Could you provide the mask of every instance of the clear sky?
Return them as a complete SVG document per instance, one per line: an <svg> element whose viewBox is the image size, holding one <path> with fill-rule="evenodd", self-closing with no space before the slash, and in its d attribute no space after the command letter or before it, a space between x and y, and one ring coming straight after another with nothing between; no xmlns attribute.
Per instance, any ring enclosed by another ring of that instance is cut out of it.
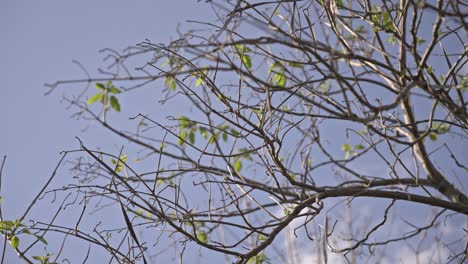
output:
<svg viewBox="0 0 468 264"><path fill-rule="evenodd" d="M133 1L123 0L75 1L53 0L0 0L0 110L0 156L7 156L0 194L3 198L2 210L5 218L14 219L21 214L40 189L45 180L49 177L60 158L60 151L78 148L77 136L98 147L103 134L99 134L98 130L83 130L89 124L82 120L78 122L71 117L74 111L66 110L67 104L61 101L62 94L72 94L77 92L68 90L70 86L62 87L47 97L43 95L47 90L44 84L60 80L84 78L84 74L71 60L77 60L88 70L93 73L102 65L102 56L97 52L104 48L112 48L119 51L148 39L155 43L166 43L176 37L176 28L179 23L187 28L191 27L185 20L211 21L211 6L203 0L143 0ZM7 249L6 263L20 263L11 249ZM461 143L456 150L466 154ZM140 100L156 100L146 98Z"/></svg>
<svg viewBox="0 0 468 264"><path fill-rule="evenodd" d="M23 212L53 170L60 157L60 151L79 147L74 136L79 136L92 140L90 131L82 131L86 124L70 118L72 111L66 110L66 104L60 102L61 94L67 91L59 90L48 96L42 96L46 90L43 84L60 79L83 77L83 73L71 60L76 59L93 73L102 63L98 51L103 48L111 48L120 50L148 39L157 43L166 43L175 36L178 23L184 25L186 20L208 20L211 7L203 1L190 0L126 1L122 0L78 1L48 0L41 1L25 0L0 0L0 77L2 81L0 85L0 156L8 155L3 175L1 195L4 197L3 214L5 218L14 218ZM11 250L7 250L6 263L18 263L18 259Z"/></svg>

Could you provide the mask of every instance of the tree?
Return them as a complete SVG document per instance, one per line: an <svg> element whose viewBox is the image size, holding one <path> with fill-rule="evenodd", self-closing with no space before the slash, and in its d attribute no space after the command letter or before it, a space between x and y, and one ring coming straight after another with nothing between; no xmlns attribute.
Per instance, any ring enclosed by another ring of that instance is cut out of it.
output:
<svg viewBox="0 0 468 264"><path fill-rule="evenodd" d="M79 149L65 152L56 169L67 168L75 180L65 187L50 187L56 171L21 218L0 222L1 232L25 262L52 263L63 251L48 245L46 255L33 255L34 249L57 238L78 241L95 251L105 250L113 263L153 263L162 245L175 247L178 261L191 263L186 257L198 249L203 256L223 256L227 263L293 263L308 256L315 262L324 262L337 256L353 263L388 261L397 261L401 255L391 253L409 244L421 243L409 250L415 257L424 257L423 248L436 247L440 254L430 255L432 262L466 262L468 199L465 189L467 173L464 143L467 131L466 93L468 88L465 7L461 1L346 1L330 0L308 1L253 1L239 0L222 4L212 3L218 23L196 22L192 29L167 45L145 41L120 53L111 49L104 50L106 60L112 63L96 77L56 82L49 86L49 93L64 85L94 84L75 96L65 98L76 110L76 116L100 125L108 134L119 138L119 150L101 150L78 138ZM29 211L41 201L56 205L57 212L46 221L36 219ZM142 96L158 98L158 109L142 104ZM89 213L96 210L103 218L93 225ZM67 221L56 220L63 215ZM111 212L108 218L101 212Z"/></svg>

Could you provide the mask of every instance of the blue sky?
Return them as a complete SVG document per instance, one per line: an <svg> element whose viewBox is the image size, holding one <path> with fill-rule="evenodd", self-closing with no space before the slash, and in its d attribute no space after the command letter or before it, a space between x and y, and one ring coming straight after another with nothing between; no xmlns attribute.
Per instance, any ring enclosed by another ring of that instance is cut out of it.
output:
<svg viewBox="0 0 468 264"><path fill-rule="evenodd" d="M1 194L4 198L3 211L4 218L14 218L21 214L39 190L39 186L49 177L60 157L60 151L78 147L75 135L92 141L92 133L83 130L86 124L70 118L72 112L65 109L67 104L60 102L61 95L68 91L59 89L47 97L43 95L46 91L44 84L60 79L83 77L83 73L71 60L76 59L92 73L102 64L98 51L103 48L111 48L120 50L148 39L154 42L166 42L175 37L178 23L185 24L185 20L208 20L211 7L203 1L199 3L195 0L174 1L168 0L151 1L147 0L137 1L110 0L96 1L70 1L48 0L43 1L3 0L0 4L0 37L1 41L0 58L0 72L1 84L0 109L1 113L0 122L0 156L8 155L3 175ZM17 263L18 259L11 250L7 250L6 263Z"/></svg>
<svg viewBox="0 0 468 264"><path fill-rule="evenodd" d="M101 142L103 137L102 131L93 126L85 130L89 123L71 118L73 111L67 110L67 104L60 100L63 94L74 94L77 90L70 86L64 86L48 96L43 96L47 90L43 85L58 80L81 78L85 77L83 73L71 60L78 60L90 73L95 73L97 68L103 66L102 56L97 52L104 48L112 48L118 51L148 39L156 43L165 43L176 37L176 28L179 23L188 27L186 20L211 21L211 6L204 1L188 0L131 1L115 0L91 1L90 0L72 1L46 0L42 1L2 0L0 4L0 37L1 41L0 58L1 95L0 100L0 134L0 156L7 155L7 160L2 179L3 213L5 218L17 218L37 193L44 182L50 175L59 160L61 151L78 148L77 136L83 139L91 146L109 145L117 151L118 147L113 146L112 137L105 138L106 142ZM150 108L154 105L141 103L158 98L145 96L146 91L142 91L140 97L137 90L133 97L138 98L138 102ZM11 250L7 250L6 263L17 263L18 259ZM466 153L461 143L457 152ZM125 117L132 116L137 113L125 113Z"/></svg>

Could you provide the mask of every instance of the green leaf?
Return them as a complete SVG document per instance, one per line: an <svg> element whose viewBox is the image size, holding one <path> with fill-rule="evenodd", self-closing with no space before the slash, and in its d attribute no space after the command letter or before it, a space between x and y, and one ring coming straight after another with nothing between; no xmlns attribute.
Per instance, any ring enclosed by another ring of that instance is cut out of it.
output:
<svg viewBox="0 0 468 264"><path fill-rule="evenodd" d="M47 241L42 237L44 236L39 236L35 235L35 236L38 240L46 245L48 245Z"/></svg>
<svg viewBox="0 0 468 264"><path fill-rule="evenodd" d="M342 146L342 150L346 152L351 152L352 150L352 148L350 144L343 144Z"/></svg>
<svg viewBox="0 0 468 264"><path fill-rule="evenodd" d="M274 74L273 78L274 84L275 86L284 87L286 84L286 78L284 74L284 71L277 73Z"/></svg>
<svg viewBox="0 0 468 264"><path fill-rule="evenodd" d="M18 247L20 243L20 239L16 236L12 236L10 240L10 245L11 243L12 248L16 250Z"/></svg>
<svg viewBox="0 0 468 264"><path fill-rule="evenodd" d="M328 81L324 81L320 83L318 87L318 89L320 89L323 94L327 93L329 89L329 85Z"/></svg>
<svg viewBox="0 0 468 264"><path fill-rule="evenodd" d="M243 55L242 58L243 63L249 70L252 66L252 65L251 61L250 56L246 55Z"/></svg>
<svg viewBox="0 0 468 264"><path fill-rule="evenodd" d="M99 93L97 93L88 99L87 102L88 105L92 104L102 99L103 95L104 94L97 92Z"/></svg>
<svg viewBox="0 0 468 264"><path fill-rule="evenodd" d="M171 77L166 77L164 85L174 91L175 89L176 91L176 83L175 78Z"/></svg>
<svg viewBox="0 0 468 264"><path fill-rule="evenodd" d="M181 117L180 115L178 119L179 121L179 125L181 129L184 128L188 128L192 126L192 122L191 121L188 117L181 115Z"/></svg>
<svg viewBox="0 0 468 264"><path fill-rule="evenodd" d="M190 130L189 137L189 142L193 145L195 142L195 134L193 130L191 132Z"/></svg>
<svg viewBox="0 0 468 264"><path fill-rule="evenodd" d="M434 68L432 66L428 66L427 69L426 69L429 74L430 74L434 72Z"/></svg>
<svg viewBox="0 0 468 264"><path fill-rule="evenodd" d="M296 181L296 175L295 174L291 172L290 175L291 179L294 181Z"/></svg>
<svg viewBox="0 0 468 264"><path fill-rule="evenodd" d="M183 130L181 132L180 130L178 142L179 145L183 145L187 137L187 131Z"/></svg>
<svg viewBox="0 0 468 264"><path fill-rule="evenodd" d="M118 94L122 92L117 88L113 86L113 87L110 88L109 91L114 94Z"/></svg>
<svg viewBox="0 0 468 264"><path fill-rule="evenodd" d="M117 98L115 96L111 96L110 99L110 104L113 109L118 112L120 112L120 105Z"/></svg>
<svg viewBox="0 0 468 264"><path fill-rule="evenodd" d="M435 133L429 133L429 138L433 141L437 141L438 139L438 135Z"/></svg>
<svg viewBox="0 0 468 264"><path fill-rule="evenodd" d="M360 150L364 149L364 146L360 144L356 145L354 147L355 150Z"/></svg>
<svg viewBox="0 0 468 264"><path fill-rule="evenodd" d="M304 65L300 63L296 62L288 62L288 65L294 68L304 68Z"/></svg>
<svg viewBox="0 0 468 264"><path fill-rule="evenodd" d="M230 132L233 136L237 138L241 137L241 134L236 130L231 128L230 131Z"/></svg>
<svg viewBox="0 0 468 264"><path fill-rule="evenodd" d="M416 40L416 44L419 45L420 45L426 42L427 41L419 37L417 37Z"/></svg>
<svg viewBox="0 0 468 264"><path fill-rule="evenodd" d="M238 161L235 161L233 167L235 170L235 171L240 172L242 168L242 162L240 160L236 160Z"/></svg>
<svg viewBox="0 0 468 264"><path fill-rule="evenodd" d="M227 133L222 133L222 137L223 141L227 142L226 141L228 140L228 136Z"/></svg>
<svg viewBox="0 0 468 264"><path fill-rule="evenodd" d="M208 237L205 231L202 231L200 230L196 232L197 239L204 243L206 243L208 241Z"/></svg>
<svg viewBox="0 0 468 264"><path fill-rule="evenodd" d="M261 243L262 242L266 241L267 237L265 235L261 234L258 235L258 239Z"/></svg>
<svg viewBox="0 0 468 264"><path fill-rule="evenodd" d="M195 86L197 87L201 85L203 81L203 80L200 76L196 81Z"/></svg>
<svg viewBox="0 0 468 264"><path fill-rule="evenodd" d="M95 83L95 88L101 90L105 90L106 89L104 84L100 83Z"/></svg>
<svg viewBox="0 0 468 264"><path fill-rule="evenodd" d="M0 231L4 231L2 230L8 231L12 230L15 225L15 222L7 220L3 221L0 221Z"/></svg>
<svg viewBox="0 0 468 264"><path fill-rule="evenodd" d="M438 134L442 134L446 133L449 129L449 126L446 124L438 124L440 125L436 125L434 128L436 129L436 133Z"/></svg>
<svg viewBox="0 0 468 264"><path fill-rule="evenodd" d="M114 158L110 158L110 162L115 165L116 163L117 165L117 162Z"/></svg>

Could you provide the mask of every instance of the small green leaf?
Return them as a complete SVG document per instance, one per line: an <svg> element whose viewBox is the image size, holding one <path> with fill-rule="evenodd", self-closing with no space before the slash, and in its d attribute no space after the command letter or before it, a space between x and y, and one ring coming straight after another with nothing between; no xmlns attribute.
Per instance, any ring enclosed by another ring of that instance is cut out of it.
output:
<svg viewBox="0 0 468 264"><path fill-rule="evenodd" d="M200 86L203 82L203 80L200 76L199 78L197 78L195 85L196 87Z"/></svg>
<svg viewBox="0 0 468 264"><path fill-rule="evenodd" d="M44 236L35 236L38 240L46 245L48 245L47 241L42 237Z"/></svg>
<svg viewBox="0 0 468 264"><path fill-rule="evenodd" d="M118 112L120 112L120 105L117 98L115 96L111 96L110 99L110 104L113 109Z"/></svg>
<svg viewBox="0 0 468 264"><path fill-rule="evenodd" d="M240 172L242 168L242 162L240 160L236 160L238 161L235 161L233 167L235 170L235 171Z"/></svg>
<svg viewBox="0 0 468 264"><path fill-rule="evenodd" d="M103 95L102 93L97 93L91 97L87 100L87 104L89 105L94 103L102 99Z"/></svg>
<svg viewBox="0 0 468 264"><path fill-rule="evenodd" d="M429 74L430 74L434 72L434 68L432 66L428 66L427 69L426 69Z"/></svg>
<svg viewBox="0 0 468 264"><path fill-rule="evenodd" d="M110 158L110 162L115 165L116 163L117 165L117 162L114 158Z"/></svg>
<svg viewBox="0 0 468 264"><path fill-rule="evenodd" d="M192 122L191 121L188 117L181 115L181 117L180 115L178 119L179 121L179 125L181 129L184 128L188 128L192 126Z"/></svg>
<svg viewBox="0 0 468 264"><path fill-rule="evenodd" d="M110 92L114 94L118 94L122 92L117 88L115 87L111 87L109 90Z"/></svg>
<svg viewBox="0 0 468 264"><path fill-rule="evenodd" d="M208 239L207 235L205 231L200 231L202 230L196 232L197 239L204 243L205 243L209 240Z"/></svg>
<svg viewBox="0 0 468 264"><path fill-rule="evenodd" d="M16 224L12 221L7 220L3 221L0 221L0 231L4 231L2 230L8 231L12 230L15 225Z"/></svg>
<svg viewBox="0 0 468 264"><path fill-rule="evenodd" d="M290 173L290 176L293 181L296 181L296 177L295 173Z"/></svg>
<svg viewBox="0 0 468 264"><path fill-rule="evenodd" d="M187 131L183 130L181 132L180 130L178 142L179 145L183 145L187 137Z"/></svg>
<svg viewBox="0 0 468 264"><path fill-rule="evenodd" d="M104 84L100 83L95 83L95 88L96 88L100 90L105 90L106 89Z"/></svg>
<svg viewBox="0 0 468 264"><path fill-rule="evenodd" d="M396 45L396 40L394 36L393 35L391 36L386 40L393 45Z"/></svg>
<svg viewBox="0 0 468 264"><path fill-rule="evenodd" d="M417 45L420 45L426 42L427 41L419 37L417 37L416 40Z"/></svg>
<svg viewBox="0 0 468 264"><path fill-rule="evenodd" d="M364 146L360 144L356 145L354 147L355 150L360 150L364 149Z"/></svg>
<svg viewBox="0 0 468 264"><path fill-rule="evenodd" d="M350 152L352 149L351 145L349 144L343 144L342 146L342 150L346 152Z"/></svg>
<svg viewBox="0 0 468 264"><path fill-rule="evenodd" d="M20 243L20 239L16 236L12 236L10 240L10 245L11 243L12 248L16 250L18 247Z"/></svg>
<svg viewBox="0 0 468 264"><path fill-rule="evenodd" d="M429 133L429 138L433 141L437 141L438 139L438 135L435 133Z"/></svg>
<svg viewBox="0 0 468 264"><path fill-rule="evenodd" d="M329 85L328 81L324 81L320 83L318 87L319 91L320 89L323 94L327 93L329 89Z"/></svg>
<svg viewBox="0 0 468 264"><path fill-rule="evenodd" d="M165 82L166 83L164 83L166 87L170 88L172 90L176 90L176 83L175 78L171 77L166 77Z"/></svg>
<svg viewBox="0 0 468 264"><path fill-rule="evenodd" d="M243 55L242 58L243 63L249 70L252 66L252 65L251 61L250 56L246 55Z"/></svg>
<svg viewBox="0 0 468 264"><path fill-rule="evenodd" d="M286 78L284 74L284 71L278 73L275 73L273 76L273 81L275 86L284 87L286 84Z"/></svg>
<svg viewBox="0 0 468 264"><path fill-rule="evenodd" d="M189 134L189 142L193 145L195 142L195 134L193 130L191 130Z"/></svg>
<svg viewBox="0 0 468 264"><path fill-rule="evenodd" d="M304 65L300 63L296 62L288 62L288 65L294 68L304 68Z"/></svg>
<svg viewBox="0 0 468 264"><path fill-rule="evenodd" d="M228 139L228 137L227 133L222 133L222 138L225 143Z"/></svg>

